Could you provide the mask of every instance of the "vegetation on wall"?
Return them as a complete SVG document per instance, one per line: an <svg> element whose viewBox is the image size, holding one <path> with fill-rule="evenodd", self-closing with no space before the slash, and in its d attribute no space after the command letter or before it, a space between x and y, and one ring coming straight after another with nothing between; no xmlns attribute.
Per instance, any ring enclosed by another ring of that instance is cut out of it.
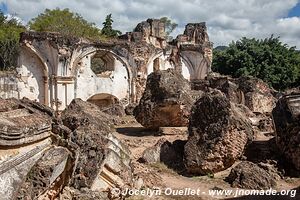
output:
<svg viewBox="0 0 300 200"><path fill-rule="evenodd" d="M70 36L83 37L90 39L95 39L95 40L103 38L100 29L97 28L95 23L91 23L86 20L80 15L72 12L68 9L64 9L62 10L58 8L53 10L47 9L36 17L30 20L28 24L30 29L35 31L44 32L48 31L51 32L57 32L66 35Z"/></svg>
<svg viewBox="0 0 300 200"><path fill-rule="evenodd" d="M110 14L106 16L105 22L103 22L103 27L101 31L102 34L108 37L116 37L122 34L121 31L113 29L112 24L113 23L112 14Z"/></svg>
<svg viewBox="0 0 300 200"><path fill-rule="evenodd" d="M164 23L165 25L165 29L166 35L168 40L172 40L172 36L169 35L175 30L178 25L178 24L174 22L170 19L167 17L163 17L159 19L161 20L160 21Z"/></svg>
<svg viewBox="0 0 300 200"><path fill-rule="evenodd" d="M232 42L229 47L222 50L214 50L213 62L212 66L214 71L227 75L230 75L234 77L245 76L253 76L263 80L276 89L281 90L300 85L300 54L294 47L290 47L286 44L283 44L278 37L270 37L262 40L245 38L245 37L235 42Z"/></svg>
<svg viewBox="0 0 300 200"><path fill-rule="evenodd" d="M0 70L10 70L14 69L17 64L17 59L19 52L19 41L20 33L26 30L25 28L16 18L12 17L9 18L6 16L1 12L0 13Z"/></svg>

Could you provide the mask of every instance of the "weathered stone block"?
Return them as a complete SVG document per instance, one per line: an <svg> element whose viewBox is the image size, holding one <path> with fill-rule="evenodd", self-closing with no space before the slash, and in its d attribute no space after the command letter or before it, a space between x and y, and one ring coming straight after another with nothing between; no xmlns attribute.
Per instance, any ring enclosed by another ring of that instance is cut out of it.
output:
<svg viewBox="0 0 300 200"><path fill-rule="evenodd" d="M192 108L189 125L189 136L187 144L185 146L185 162L187 170L191 173L202 174L215 173L223 170L231 166L242 154L247 143L253 139L253 130L250 122L243 112L236 106L228 100L225 95L218 91L206 94L197 101Z"/></svg>

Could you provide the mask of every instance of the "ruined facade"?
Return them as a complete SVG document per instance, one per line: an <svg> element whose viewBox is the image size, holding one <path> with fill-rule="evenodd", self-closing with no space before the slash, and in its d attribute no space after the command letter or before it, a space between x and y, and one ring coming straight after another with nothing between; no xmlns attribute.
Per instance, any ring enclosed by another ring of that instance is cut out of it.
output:
<svg viewBox="0 0 300 200"><path fill-rule="evenodd" d="M48 33L26 32L22 33L20 41L21 49L17 71L15 79L10 82L4 81L0 82L1 88L8 88L6 92L1 91L1 97L5 98L12 97L20 98L26 97L49 106L57 110L62 110L75 98L80 98L101 105L108 105L117 101L125 105L129 103L133 103L138 102L143 92L145 86L147 75L156 70L164 70L170 68L174 68L183 74L186 79L191 80L203 79L210 70L212 57L212 44L209 40L206 30L205 23L188 24L183 34L178 36L171 42L166 41L165 25L159 20L149 19L146 21L142 22L137 25L133 32L127 33L114 40L99 42L93 42L80 38L67 37L56 33Z"/></svg>

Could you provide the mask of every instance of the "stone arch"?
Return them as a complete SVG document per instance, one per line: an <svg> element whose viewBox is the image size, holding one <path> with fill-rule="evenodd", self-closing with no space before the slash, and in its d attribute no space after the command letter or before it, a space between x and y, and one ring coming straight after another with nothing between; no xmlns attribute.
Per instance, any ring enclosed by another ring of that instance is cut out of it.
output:
<svg viewBox="0 0 300 200"><path fill-rule="evenodd" d="M192 63L191 64L190 60L181 55L180 56L182 63L182 72L184 77L189 80L193 79L193 75L195 74Z"/></svg>
<svg viewBox="0 0 300 200"><path fill-rule="evenodd" d="M110 53L123 64L124 67L126 68L128 75L129 78L132 78L132 70L131 70L127 61L127 60L120 56L114 52L110 50L103 48L90 47L86 49L88 50L84 50L84 48L81 48L82 52L72 60L75 60L73 61L71 66L72 70L72 74L74 74L76 69L77 69L77 65L80 60L85 57L94 53L98 51L102 51Z"/></svg>
<svg viewBox="0 0 300 200"><path fill-rule="evenodd" d="M189 51L182 51L180 55L183 61L191 72L191 76L190 78L191 80L195 79L196 80L200 79L204 79L210 70L210 62L208 58L204 56L201 52Z"/></svg>
<svg viewBox="0 0 300 200"><path fill-rule="evenodd" d="M87 102L93 103L94 104L100 107L100 108L107 107L108 107L114 104L119 103L119 99L115 96L111 94L105 93L98 93L96 94L95 94L91 96L87 99Z"/></svg>
<svg viewBox="0 0 300 200"><path fill-rule="evenodd" d="M39 61L40 62L42 67L41 71L42 76L40 76L39 69L34 70L34 68L30 69L30 68L27 64L27 66L24 65L33 75L37 80L38 87L39 91L38 98L43 104L48 105L49 103L48 91L49 87L48 80L49 72L49 68L47 64L39 53L34 47L27 44L20 47L24 49L23 50L24 52L28 51L28 54L30 51L30 54L34 55ZM19 65L23 66L23 62L27 62L24 60L21 64L19 59L19 61ZM26 53L23 53L22 56L26 56Z"/></svg>
<svg viewBox="0 0 300 200"><path fill-rule="evenodd" d="M147 74L145 75L148 75L154 71L159 68L161 70L165 70L169 68L173 68L173 66L169 63L168 59L167 59L169 55L165 55L163 51L160 51L160 52L152 56L148 61L146 66ZM165 58L160 58L163 57ZM159 66L156 65L158 64Z"/></svg>
<svg viewBox="0 0 300 200"><path fill-rule="evenodd" d="M169 62L168 57L171 55L164 55L164 53L165 52L161 51L157 54L156 54L150 58L147 64L147 75L154 71L155 65L155 60L158 59L163 56L165 57L163 61L160 60L160 70L165 70L169 68L174 68L173 64ZM182 74L186 79L190 80L190 78L193 72L193 69L191 63L189 63L189 60L182 56L180 56L181 60L182 68Z"/></svg>
<svg viewBox="0 0 300 200"><path fill-rule="evenodd" d="M71 66L72 70L72 75L76 77L75 92L75 98L87 99L87 95L91 94L100 93L107 93L116 96L124 104L128 104L132 99L133 91L132 72L126 59L120 56L114 52L110 50L103 48L89 47L78 49L79 53L77 53L76 57L72 59L73 61ZM107 76L103 76L94 72L91 67L91 59L97 52L105 56L105 60L110 63L114 62L114 71ZM87 88L81 88L80 83L86 84ZM85 90L84 92L80 90Z"/></svg>

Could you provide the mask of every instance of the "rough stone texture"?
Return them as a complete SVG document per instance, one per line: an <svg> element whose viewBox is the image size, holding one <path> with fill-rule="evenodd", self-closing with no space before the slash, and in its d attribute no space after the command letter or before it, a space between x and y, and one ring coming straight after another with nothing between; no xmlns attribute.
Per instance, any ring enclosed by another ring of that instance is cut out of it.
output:
<svg viewBox="0 0 300 200"><path fill-rule="evenodd" d="M111 105L108 107L103 107L102 106L101 111L109 115L113 115L121 117L125 115L125 111L123 106L119 103Z"/></svg>
<svg viewBox="0 0 300 200"><path fill-rule="evenodd" d="M67 185L72 175L72 168L74 163L72 163L71 154L66 148L60 147L52 147L44 153L43 157L37 161L37 163L31 169L28 175L26 181L22 183L21 189L18 196L19 199L34 199L38 198L47 199L53 199L58 196L61 191L62 191L63 187Z"/></svg>
<svg viewBox="0 0 300 200"><path fill-rule="evenodd" d="M9 146L22 145L28 143L34 142L45 138L50 136L52 117L48 115L47 111L51 112L51 110L45 111L42 106L39 108L35 102L30 103L26 100L8 99L9 100L0 99L0 146Z"/></svg>
<svg viewBox="0 0 300 200"><path fill-rule="evenodd" d="M247 143L252 140L253 132L250 122L242 111L242 110L229 101L227 97L218 91L206 94L198 100L194 105L191 112L189 127L189 136L187 144L185 146L185 163L188 171L191 173L203 174L219 172L231 166L242 154Z"/></svg>
<svg viewBox="0 0 300 200"><path fill-rule="evenodd" d="M123 188L123 187L130 188L133 184L133 176L128 148L112 135L114 122L112 117L102 112L98 106L78 99L73 100L69 106L60 116L56 116L51 108L26 99L21 100L11 99L6 100L0 99L0 125L1 129L0 136L1 140L0 149L0 194L6 195L2 199L45 199L54 199L58 197L66 186L74 189L73 199L96 199L102 195L108 194L109 190L116 187Z"/></svg>
<svg viewBox="0 0 300 200"><path fill-rule="evenodd" d="M262 113L271 113L273 109L275 106L276 100L272 94L273 92L268 85L261 80L257 78L249 77L242 77L237 80L239 87L239 88L244 94L245 101L245 105L250 108L253 112Z"/></svg>
<svg viewBox="0 0 300 200"><path fill-rule="evenodd" d="M191 90L188 81L183 78L183 76L174 70L169 69L165 71L156 71L149 75L147 81L146 88L138 106L134 110L134 115L138 122L144 126L148 128L171 127L183 126L187 126L191 107L196 99L201 93L193 94Z"/></svg>
<svg viewBox="0 0 300 200"><path fill-rule="evenodd" d="M262 162L267 162L270 160L278 160L280 156L279 155L278 150L276 145L276 141L274 137L268 140L258 140L254 141L250 144L249 144L245 150L244 156L246 156L248 161L255 162L255 163Z"/></svg>
<svg viewBox="0 0 300 200"><path fill-rule="evenodd" d="M6 200L16 199L18 195L18 191L20 188L27 175L36 162L42 157L45 150L50 147L52 141L49 138L44 140L26 148L19 148L13 149L15 153L12 155L7 157L0 162L0 191L1 199ZM0 154L4 154L2 151L9 153L6 149L0 146Z"/></svg>
<svg viewBox="0 0 300 200"><path fill-rule="evenodd" d="M125 107L125 113L128 115L133 115L133 112L135 108L138 104L132 103L134 104L129 104L129 105Z"/></svg>
<svg viewBox="0 0 300 200"><path fill-rule="evenodd" d="M162 138L152 147L147 148L143 153L142 157L138 161L144 162L148 164L156 163L160 162L163 163L169 167L173 169L180 170L183 168L183 151L186 141L177 140L172 143L167 140L164 138Z"/></svg>
<svg viewBox="0 0 300 200"><path fill-rule="evenodd" d="M272 175L262 168L255 164L247 161L243 161L233 168L227 178L227 180L231 185L232 187L236 187L245 189L266 190L270 188L274 188L276 186L276 182L274 177Z"/></svg>
<svg viewBox="0 0 300 200"><path fill-rule="evenodd" d="M210 88L217 89L221 91L234 103L246 105L252 112L259 113L270 113L275 106L276 100L273 95L274 91L265 83L261 80L257 78L252 77L248 77L232 78L228 76L223 76L216 74L212 74L207 77L207 80L198 80L192 82L192 88L198 90L209 91Z"/></svg>
<svg viewBox="0 0 300 200"><path fill-rule="evenodd" d="M280 150L287 159L287 161L291 162L298 171L300 171L300 145L299 147L300 139L300 93L295 93L288 95L286 95L279 99L272 113L273 119L275 125L277 146L278 146Z"/></svg>
<svg viewBox="0 0 300 200"><path fill-rule="evenodd" d="M74 188L79 189L85 187L91 188L92 190L107 189L113 187L125 187L127 184L128 188L132 183L132 170L130 164L131 161L129 157L130 153L126 146L119 141L111 134L113 130L111 121L109 116L101 111L96 105L75 98L62 114L62 120L65 126L69 127L73 131L69 139L79 147L78 158L75 169L75 174L72 178Z"/></svg>

